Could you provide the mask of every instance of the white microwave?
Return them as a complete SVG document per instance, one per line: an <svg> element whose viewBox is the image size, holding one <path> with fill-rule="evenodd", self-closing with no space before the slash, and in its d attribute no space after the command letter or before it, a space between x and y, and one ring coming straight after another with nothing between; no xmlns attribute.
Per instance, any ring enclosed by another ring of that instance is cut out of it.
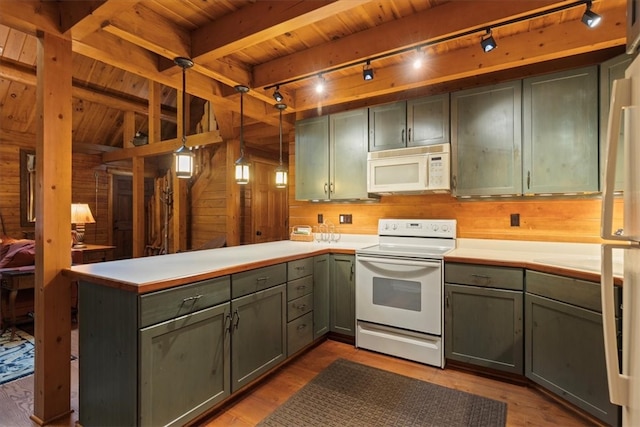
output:
<svg viewBox="0 0 640 427"><path fill-rule="evenodd" d="M367 166L367 192L384 195L401 194L450 193L450 144L443 144L378 151L368 153Z"/></svg>

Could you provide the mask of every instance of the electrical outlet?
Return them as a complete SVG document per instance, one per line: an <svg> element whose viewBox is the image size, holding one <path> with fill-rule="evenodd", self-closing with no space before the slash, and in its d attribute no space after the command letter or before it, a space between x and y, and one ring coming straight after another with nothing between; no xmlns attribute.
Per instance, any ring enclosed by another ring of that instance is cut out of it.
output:
<svg viewBox="0 0 640 427"><path fill-rule="evenodd" d="M322 224L323 222L323 214L319 213L318 215L317 213L317 220L318 224Z"/></svg>
<svg viewBox="0 0 640 427"><path fill-rule="evenodd" d="M519 227L520 225L520 217L519 213L515 213L510 215L510 225L513 227Z"/></svg>
<svg viewBox="0 0 640 427"><path fill-rule="evenodd" d="M340 214L339 217L339 223L342 224L351 224L352 222L352 214Z"/></svg>

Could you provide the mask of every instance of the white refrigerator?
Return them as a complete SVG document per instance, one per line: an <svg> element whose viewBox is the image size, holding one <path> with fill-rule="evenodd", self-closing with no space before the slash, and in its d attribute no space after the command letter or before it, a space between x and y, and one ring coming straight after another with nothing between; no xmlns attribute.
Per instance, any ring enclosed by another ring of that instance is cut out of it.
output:
<svg viewBox="0 0 640 427"><path fill-rule="evenodd" d="M608 124L603 194L602 199L602 220L601 235L603 239L610 241L602 245L601 287L604 339L610 401L622 406L622 426L640 426L640 56L636 56L625 72L625 79L616 80L613 85ZM613 249L621 249L624 254L623 298L622 303L622 351L618 352L613 293L613 274L612 253ZM623 211L623 228L619 230L620 224L615 224L618 231L614 233L613 208L615 172L618 167L624 170ZM624 150L621 164L617 164L616 159L618 150ZM621 123L624 123L624 137L619 141ZM618 360L621 353L622 361Z"/></svg>

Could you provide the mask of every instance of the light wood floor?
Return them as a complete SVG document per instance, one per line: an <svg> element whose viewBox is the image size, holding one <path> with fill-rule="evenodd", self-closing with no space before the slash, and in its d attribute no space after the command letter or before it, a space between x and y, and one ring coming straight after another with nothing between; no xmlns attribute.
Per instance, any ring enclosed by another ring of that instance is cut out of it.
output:
<svg viewBox="0 0 640 427"><path fill-rule="evenodd" d="M577 415L533 388L492 379L455 369L439 369L355 348L348 344L327 340L271 373L256 385L245 391L211 415L208 419L198 422L198 426L253 426L270 413L336 359L342 358L449 387L507 402L507 426L584 426L593 425L588 420ZM37 426L29 418L33 408L33 375L17 381L0 386L0 427ZM54 426L74 427L78 417L77 383L78 361L72 361L72 390L71 403L74 413L54 424ZM72 354L77 354L77 330L72 333Z"/></svg>

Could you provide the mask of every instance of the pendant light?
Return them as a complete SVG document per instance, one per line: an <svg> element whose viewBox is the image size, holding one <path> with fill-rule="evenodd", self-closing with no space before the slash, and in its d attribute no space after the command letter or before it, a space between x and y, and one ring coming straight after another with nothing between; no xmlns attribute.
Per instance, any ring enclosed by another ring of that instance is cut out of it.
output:
<svg viewBox="0 0 640 427"><path fill-rule="evenodd" d="M287 108L287 104L279 103L274 106L279 110L279 131L280 153L279 164L275 171L275 180L276 188L286 188L287 184L287 169L283 166L282 155L282 145L283 141L282 128L282 112Z"/></svg>
<svg viewBox="0 0 640 427"><path fill-rule="evenodd" d="M235 163L235 177L236 183L241 184L247 184L249 181L249 163L245 160L244 155L244 148L243 125L244 121L243 116L243 95L249 91L249 87L242 85L235 86L235 90L240 93L240 158L237 159Z"/></svg>
<svg viewBox="0 0 640 427"><path fill-rule="evenodd" d="M174 152L175 162L175 173L177 178L191 178L193 174L195 155L190 148L186 147L186 75L185 70L192 67L194 64L191 59L184 57L177 57L173 60L175 64L182 68L182 146Z"/></svg>

